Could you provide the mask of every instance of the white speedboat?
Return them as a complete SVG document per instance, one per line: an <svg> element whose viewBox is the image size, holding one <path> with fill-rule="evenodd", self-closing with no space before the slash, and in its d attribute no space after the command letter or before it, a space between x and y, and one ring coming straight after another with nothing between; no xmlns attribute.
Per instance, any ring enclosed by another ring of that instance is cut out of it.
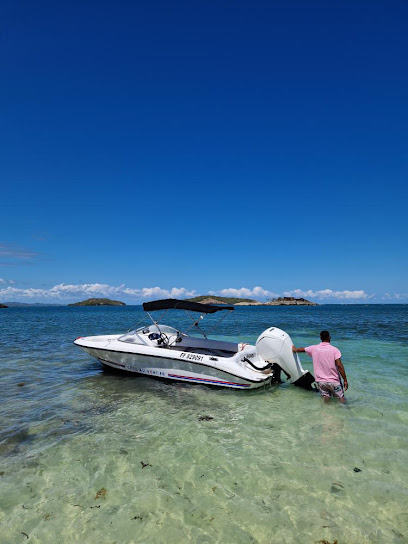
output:
<svg viewBox="0 0 408 544"><path fill-rule="evenodd" d="M290 382L303 388L310 389L314 379L310 373L302 368L298 355L292 352L292 342L288 334L274 327L268 329L261 334L255 346L244 343L229 342L209 339L199 325L205 315L234 310L233 306L218 306L173 299L166 299L142 304L152 324L139 327L124 334L82 337L77 338L74 343L108 367L133 373L185 382L205 384L236 389L251 389L279 382L282 370ZM187 334L189 329L183 332L160 322L170 309L185 310L192 321L191 328L202 333L202 338ZM149 312L164 311L156 321ZM193 318L192 312L199 315L198 319Z"/></svg>

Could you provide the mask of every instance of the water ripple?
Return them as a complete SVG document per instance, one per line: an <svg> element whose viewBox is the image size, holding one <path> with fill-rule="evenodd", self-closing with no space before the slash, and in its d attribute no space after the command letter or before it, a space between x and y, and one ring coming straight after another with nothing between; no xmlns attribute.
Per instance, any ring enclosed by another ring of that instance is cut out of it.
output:
<svg viewBox="0 0 408 544"><path fill-rule="evenodd" d="M236 392L103 373L99 364L71 344L75 336L125 331L142 316L140 308L42 308L10 309L0 314L1 368L0 440L0 518L3 544L18 542L27 534L31 541L54 542L57 534L60 542L149 543L204 542L249 543L334 541L352 543L406 542L408 538L408 495L405 484L408 478L407 398L408 388L407 306L324 306L313 308L239 308L218 336L254 342L262 330L273 325L286 329L298 345L314 343L321 328L327 328L342 352L350 384L348 406L323 405L319 396L285 385L258 391ZM303 358L304 367L311 369L310 360Z"/></svg>

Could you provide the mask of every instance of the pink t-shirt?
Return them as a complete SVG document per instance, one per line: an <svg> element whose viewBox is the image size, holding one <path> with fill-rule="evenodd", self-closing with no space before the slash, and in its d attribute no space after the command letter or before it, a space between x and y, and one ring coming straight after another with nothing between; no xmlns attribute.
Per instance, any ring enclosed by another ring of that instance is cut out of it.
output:
<svg viewBox="0 0 408 544"><path fill-rule="evenodd" d="M322 342L319 344L310 346L305 348L305 352L313 359L313 365L315 380L318 382L341 383L339 373L335 364L335 360L341 358L341 352L335 347L328 342Z"/></svg>

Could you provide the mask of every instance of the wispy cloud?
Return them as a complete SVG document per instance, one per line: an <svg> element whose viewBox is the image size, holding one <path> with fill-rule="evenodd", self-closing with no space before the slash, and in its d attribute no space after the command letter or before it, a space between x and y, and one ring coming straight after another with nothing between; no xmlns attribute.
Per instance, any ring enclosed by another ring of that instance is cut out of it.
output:
<svg viewBox="0 0 408 544"><path fill-rule="evenodd" d="M37 252L28 249L15 246L3 243L0 243L0 266L15 266L23 264L31 264L40 254Z"/></svg>
<svg viewBox="0 0 408 544"><path fill-rule="evenodd" d="M0 278L0 285L10 285L15 283L15 281L13 280L9 280L2 278Z"/></svg>
<svg viewBox="0 0 408 544"><path fill-rule="evenodd" d="M385 293L385 295L381 298L384 300L399 300L401 301L408 300L408 293Z"/></svg>

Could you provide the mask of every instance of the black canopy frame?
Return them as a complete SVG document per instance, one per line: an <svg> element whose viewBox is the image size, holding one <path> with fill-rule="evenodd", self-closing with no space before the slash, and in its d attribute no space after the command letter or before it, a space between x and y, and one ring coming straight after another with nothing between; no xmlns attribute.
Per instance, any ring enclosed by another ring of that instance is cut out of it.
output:
<svg viewBox="0 0 408 544"><path fill-rule="evenodd" d="M199 325L200 320L202 320L206 314L215 313L219 311L225 310L229 311L217 322L219 323L232 311L234 310L234 306L229 306L225 305L219 306L175 299L164 299L155 301L143 303L143 308L153 323L158 329L160 332L160 322L170 309L184 310L191 320L193 324L186 330L182 332L187 333L193 326L198 329L205 339L208 337ZM154 319L150 314L151 311L157 311L160 310L164 310L158 319ZM194 319L192 315L189 313L190 311L199 313L201 314L198 319ZM143 321L143 318L136 326Z"/></svg>

